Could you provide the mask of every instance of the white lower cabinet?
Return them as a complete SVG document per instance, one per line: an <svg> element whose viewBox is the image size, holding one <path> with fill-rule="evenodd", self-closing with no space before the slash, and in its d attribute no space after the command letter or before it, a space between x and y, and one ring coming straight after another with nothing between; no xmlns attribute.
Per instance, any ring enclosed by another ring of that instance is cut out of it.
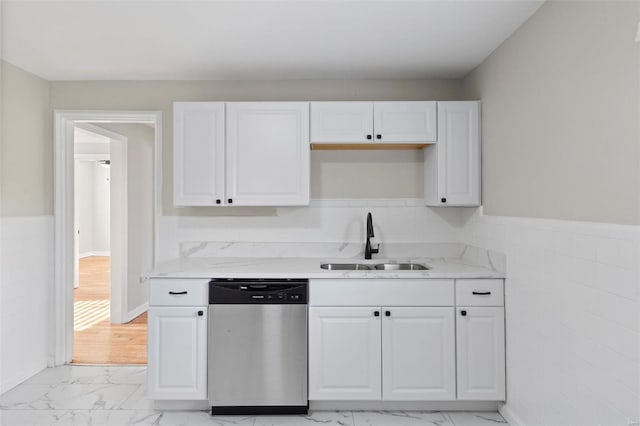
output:
<svg viewBox="0 0 640 426"><path fill-rule="evenodd" d="M457 332L457 395L459 400L495 400L500 401L505 399L505 343L504 320L504 307L458 307L456 324Z"/></svg>
<svg viewBox="0 0 640 426"><path fill-rule="evenodd" d="M148 395L150 399L181 400L203 400L207 398L206 380L207 376L206 360L207 356L206 332L207 320L207 307L179 306L163 306L161 307L150 307L148 314Z"/></svg>
<svg viewBox="0 0 640 426"><path fill-rule="evenodd" d="M454 315L453 308L407 307L309 307L309 398L313 400L455 400L455 364Z"/></svg>
<svg viewBox="0 0 640 426"><path fill-rule="evenodd" d="M498 279L315 279L310 281L309 316L309 400L430 401L505 401L505 335L504 280Z"/></svg>
<svg viewBox="0 0 640 426"><path fill-rule="evenodd" d="M207 396L207 329L208 279L152 278L149 285L148 336L148 364L147 368L148 398L158 400L205 400Z"/></svg>
<svg viewBox="0 0 640 426"><path fill-rule="evenodd" d="M309 400L379 400L381 396L381 350L380 307L309 307Z"/></svg>
<svg viewBox="0 0 640 426"><path fill-rule="evenodd" d="M383 309L382 330L383 400L454 400L456 396L455 387L455 329L453 308L423 307L391 307Z"/></svg>

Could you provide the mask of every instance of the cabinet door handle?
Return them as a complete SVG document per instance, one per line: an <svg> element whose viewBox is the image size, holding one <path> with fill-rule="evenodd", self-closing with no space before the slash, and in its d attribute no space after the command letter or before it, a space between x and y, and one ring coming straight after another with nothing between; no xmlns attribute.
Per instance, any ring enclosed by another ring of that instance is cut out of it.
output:
<svg viewBox="0 0 640 426"><path fill-rule="evenodd" d="M446 203L447 199L446 201L446 198L441 198L441 202L444 203Z"/></svg>
<svg viewBox="0 0 640 426"><path fill-rule="evenodd" d="M381 134L377 134L376 137L378 140L382 139L382 135Z"/></svg>
<svg viewBox="0 0 640 426"><path fill-rule="evenodd" d="M475 295L491 295L491 292L489 291L477 292L479 291L472 291L472 294Z"/></svg>
<svg viewBox="0 0 640 426"><path fill-rule="evenodd" d="M233 201L232 198L230 198L226 201L230 204L232 204Z"/></svg>
<svg viewBox="0 0 640 426"><path fill-rule="evenodd" d="M200 309L197 313L198 316L203 316L203 311L201 310Z"/></svg>
<svg viewBox="0 0 640 426"><path fill-rule="evenodd" d="M220 199L216 199L216 204L221 204L221 200Z"/></svg>
<svg viewBox="0 0 640 426"><path fill-rule="evenodd" d="M385 311L385 316L389 317L391 316L391 312L389 311Z"/></svg>
<svg viewBox="0 0 640 426"><path fill-rule="evenodd" d="M462 310L461 312L461 316L467 316L467 312L466 310Z"/></svg>
<svg viewBox="0 0 640 426"><path fill-rule="evenodd" d="M172 295L184 295L189 293L187 291L183 291L179 292L169 291L169 294Z"/></svg>
<svg viewBox="0 0 640 426"><path fill-rule="evenodd" d="M368 134L367 133L366 138L367 140L371 140L372 139L372 135Z"/></svg>
<svg viewBox="0 0 640 426"><path fill-rule="evenodd" d="M375 317L379 317L380 316L380 312L378 311L374 311L374 315Z"/></svg>

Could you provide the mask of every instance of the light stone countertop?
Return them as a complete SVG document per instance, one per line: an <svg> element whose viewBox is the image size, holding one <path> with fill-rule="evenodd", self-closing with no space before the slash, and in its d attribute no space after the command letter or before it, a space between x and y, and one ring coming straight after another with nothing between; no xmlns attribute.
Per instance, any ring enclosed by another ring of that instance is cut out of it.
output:
<svg viewBox="0 0 640 426"><path fill-rule="evenodd" d="M312 256L304 257L305 251L302 246L296 256L278 257L257 256L235 257L226 257L222 255L197 256L189 256L162 263L147 274L147 278L307 278L311 279L332 278L380 278L384 279L399 278L411 279L464 278L504 278L503 260L494 260L500 257L485 250L463 245L443 244L442 257L432 255L439 250L432 243L427 250L423 248L421 252L430 255L421 257L399 256L392 257L376 256L371 260L364 260L361 254L342 257L319 257L316 250ZM406 263L423 263L432 269L415 271L391 271L369 270L347 271L325 270L320 268L321 263L362 263L366 264L389 263ZM398 253L406 254L404 250L399 250L388 250L389 254Z"/></svg>

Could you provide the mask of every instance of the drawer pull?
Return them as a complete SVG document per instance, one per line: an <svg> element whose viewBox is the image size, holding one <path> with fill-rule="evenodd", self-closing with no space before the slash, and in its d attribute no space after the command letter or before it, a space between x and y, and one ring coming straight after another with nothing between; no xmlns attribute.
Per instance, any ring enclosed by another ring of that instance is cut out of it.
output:
<svg viewBox="0 0 640 426"><path fill-rule="evenodd" d="M183 291L179 292L169 291L169 294L172 295L184 295L189 293L187 291Z"/></svg>
<svg viewBox="0 0 640 426"><path fill-rule="evenodd" d="M491 295L491 292L489 291L480 292L476 291L473 291L472 294L475 295Z"/></svg>

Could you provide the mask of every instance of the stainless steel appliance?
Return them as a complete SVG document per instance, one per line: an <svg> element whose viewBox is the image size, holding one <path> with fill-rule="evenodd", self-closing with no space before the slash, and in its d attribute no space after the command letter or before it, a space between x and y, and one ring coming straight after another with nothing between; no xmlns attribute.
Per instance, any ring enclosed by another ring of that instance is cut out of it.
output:
<svg viewBox="0 0 640 426"><path fill-rule="evenodd" d="M209 284L208 361L208 393L212 414L306 414L308 410L307 383L307 295L308 281L300 279L212 279Z"/></svg>

